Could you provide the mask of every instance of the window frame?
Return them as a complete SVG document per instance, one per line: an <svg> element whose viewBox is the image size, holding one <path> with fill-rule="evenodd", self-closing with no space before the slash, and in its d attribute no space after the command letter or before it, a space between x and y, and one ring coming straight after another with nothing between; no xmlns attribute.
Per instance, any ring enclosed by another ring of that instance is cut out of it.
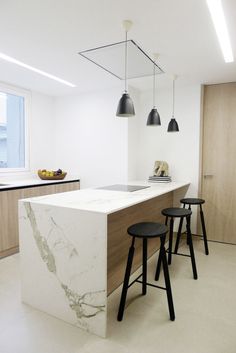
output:
<svg viewBox="0 0 236 353"><path fill-rule="evenodd" d="M19 173L23 172L29 172L30 170L30 158L29 147L30 143L29 138L29 118L31 110L31 92L22 88L20 88L0 82L0 92L8 94L16 95L17 96L24 97L24 124L25 130L24 128L25 138L25 166L21 168L0 168L0 175L3 174Z"/></svg>

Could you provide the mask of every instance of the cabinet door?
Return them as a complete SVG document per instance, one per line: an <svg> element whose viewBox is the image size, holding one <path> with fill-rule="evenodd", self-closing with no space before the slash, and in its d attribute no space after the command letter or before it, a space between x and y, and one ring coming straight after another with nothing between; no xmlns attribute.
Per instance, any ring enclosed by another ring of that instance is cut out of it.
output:
<svg viewBox="0 0 236 353"><path fill-rule="evenodd" d="M49 185L45 186L41 186L30 188L23 189L23 198L28 198L42 196L50 194L54 194L55 193L55 189L54 185Z"/></svg>
<svg viewBox="0 0 236 353"><path fill-rule="evenodd" d="M32 187L23 189L18 189L0 192L0 257L6 256L14 253L18 251L19 244L18 219L18 200L28 198L47 195L57 193L69 191L78 190L80 185L80 182L73 182L69 183L54 184L43 186Z"/></svg>
<svg viewBox="0 0 236 353"><path fill-rule="evenodd" d="M69 191L78 190L80 185L80 183L78 182L74 182L70 183L66 183L49 185L36 187L31 188L23 189L24 198L27 198L41 196L57 193L60 193Z"/></svg>
<svg viewBox="0 0 236 353"><path fill-rule="evenodd" d="M19 245L18 236L18 200L22 198L23 194L22 189L18 189L20 190L16 190L4 191L0 192L0 252L6 250L14 248Z"/></svg>
<svg viewBox="0 0 236 353"><path fill-rule="evenodd" d="M80 188L80 184L79 182L75 182L73 183L56 184L54 185L55 189L55 193L60 193L70 191L79 190Z"/></svg>

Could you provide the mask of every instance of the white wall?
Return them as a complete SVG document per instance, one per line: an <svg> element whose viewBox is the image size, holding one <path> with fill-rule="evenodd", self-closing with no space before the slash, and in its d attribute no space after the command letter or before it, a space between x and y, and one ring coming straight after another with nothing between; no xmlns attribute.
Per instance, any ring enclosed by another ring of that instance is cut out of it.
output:
<svg viewBox="0 0 236 353"><path fill-rule="evenodd" d="M53 164L55 168L62 168L80 176L82 188L128 182L128 122L127 118L116 118L116 110L122 91L121 89L113 89L111 90L102 91L75 96L63 97L55 99L54 116L55 128L54 132L56 145L57 147L54 156Z"/></svg>
<svg viewBox="0 0 236 353"><path fill-rule="evenodd" d="M136 116L132 118L119 118L115 116L117 104L123 89L115 89L72 96L54 98L34 92L32 94L32 105L30 149L30 165L33 172L40 168L55 169L59 168L80 176L82 188L117 183L125 183L129 180L146 180L152 172L155 160L165 160L169 163L171 177L175 180L192 182L187 195L192 196L197 196L198 190L199 162L200 116L200 109L201 89L200 85L191 85L179 79L176 83L176 104L175 115L180 129L180 133L167 133L167 127L171 117L172 91L171 81L167 87L157 90L157 103L162 123L161 127L146 127L147 115L152 107L152 91L138 92L130 87L130 91L136 110Z"/></svg>
<svg viewBox="0 0 236 353"><path fill-rule="evenodd" d="M201 89L200 85L191 86L187 85L176 87L176 102L175 117L179 125L180 132L176 133L167 133L167 127L171 117L171 109L172 103L171 88L162 90L158 92L158 99L157 107L161 117L162 126L146 126L147 117L152 105L152 92L144 92L141 96L141 110L139 116L139 148L138 177L147 178L152 171L155 160L165 160L169 163L170 173L174 180L191 180L192 184L191 188L193 193L196 192L198 184L199 154L200 118L200 109Z"/></svg>
<svg viewBox="0 0 236 353"><path fill-rule="evenodd" d="M80 177L82 188L117 183L125 183L130 179L136 179L136 170L137 166L136 159L136 138L138 131L138 121L136 117L130 119L116 117L116 109L122 93L122 85L121 88L81 94L77 96L52 97L35 92L31 93L31 111L29 124L30 138L30 171L35 174L39 168L56 169L60 168ZM130 88L132 98L137 111L139 111L139 95L135 89Z"/></svg>
<svg viewBox="0 0 236 353"><path fill-rule="evenodd" d="M52 167L52 163L54 159L55 142L54 113L53 115L54 103L54 98L40 93L32 92L31 101L31 110L29 122L29 139L30 147L29 149L30 153L29 157L30 161L30 169L33 174L39 169L44 169L42 168L51 169Z"/></svg>
<svg viewBox="0 0 236 353"><path fill-rule="evenodd" d="M139 127L139 122L140 108L141 110L140 103L140 92L130 87L129 90L130 95L133 101L135 109L135 116L133 117L128 118L128 181L137 180L138 175L137 173L138 169L139 153L139 138L140 134Z"/></svg>

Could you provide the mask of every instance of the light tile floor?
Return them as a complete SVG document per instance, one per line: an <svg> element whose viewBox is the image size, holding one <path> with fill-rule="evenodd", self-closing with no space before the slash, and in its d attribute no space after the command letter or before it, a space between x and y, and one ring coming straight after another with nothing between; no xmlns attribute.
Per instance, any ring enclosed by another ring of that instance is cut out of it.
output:
<svg viewBox="0 0 236 353"><path fill-rule="evenodd" d="M170 271L176 315L175 323L169 320L167 304L165 291L149 287L146 297L140 295L141 286L137 283L129 289L127 306L123 322L116 322L116 316L119 302L121 287L109 297L108 337L104 339L91 335L59 320L21 303L20 296L20 285L19 254L0 260L0 353L160 353L236 353L236 246L213 243L209 243L210 255L206 256L203 250L203 242L195 239L195 249L199 278L196 282L192 277L190 261L187 257L174 257ZM156 262L156 255L149 260L149 280L153 279ZM181 251L185 251L185 245L182 245ZM163 283L162 276L159 283Z"/></svg>

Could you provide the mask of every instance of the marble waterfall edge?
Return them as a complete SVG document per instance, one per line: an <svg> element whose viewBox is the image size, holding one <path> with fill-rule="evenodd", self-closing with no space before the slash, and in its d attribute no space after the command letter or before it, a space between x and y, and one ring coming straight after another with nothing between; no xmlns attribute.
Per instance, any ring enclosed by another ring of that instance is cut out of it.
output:
<svg viewBox="0 0 236 353"><path fill-rule="evenodd" d="M19 204L19 220L22 290L22 298L23 302L94 334L104 337L106 336L107 298L107 219L105 214L61 207L44 205L22 200Z"/></svg>

